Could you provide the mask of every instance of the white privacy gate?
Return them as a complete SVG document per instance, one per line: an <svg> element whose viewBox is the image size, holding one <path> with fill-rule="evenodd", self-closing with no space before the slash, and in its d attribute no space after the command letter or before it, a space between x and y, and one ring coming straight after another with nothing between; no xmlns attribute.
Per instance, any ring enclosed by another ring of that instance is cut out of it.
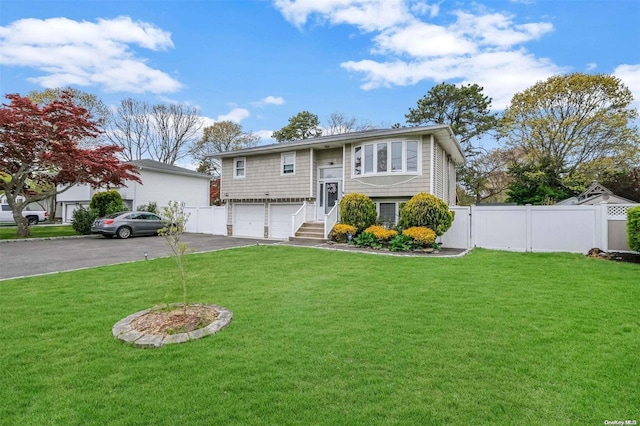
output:
<svg viewBox="0 0 640 426"><path fill-rule="evenodd" d="M492 206L450 207L456 213L453 225L440 239L445 247L466 248L478 247L492 249L517 251L552 252L557 251L585 253L592 248L596 247L606 251L625 251L630 250L626 243L626 210L635 205L616 205L601 204L582 206Z"/></svg>
<svg viewBox="0 0 640 426"><path fill-rule="evenodd" d="M190 214L186 224L186 232L213 234L214 235L227 235L227 229L226 225L227 219L227 210L226 206L209 206L205 207L185 207L185 212Z"/></svg>

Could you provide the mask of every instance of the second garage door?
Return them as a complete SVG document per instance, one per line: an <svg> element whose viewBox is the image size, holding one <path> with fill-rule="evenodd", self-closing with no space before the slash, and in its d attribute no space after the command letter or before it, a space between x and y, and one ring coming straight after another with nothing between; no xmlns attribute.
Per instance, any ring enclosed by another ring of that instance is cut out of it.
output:
<svg viewBox="0 0 640 426"><path fill-rule="evenodd" d="M264 238L265 210L264 204L235 204L233 210L233 235L236 236L249 237Z"/></svg>
<svg viewBox="0 0 640 426"><path fill-rule="evenodd" d="M292 215L300 209L301 204L271 204L269 210L269 237L275 239L286 239L291 235L292 219Z"/></svg>

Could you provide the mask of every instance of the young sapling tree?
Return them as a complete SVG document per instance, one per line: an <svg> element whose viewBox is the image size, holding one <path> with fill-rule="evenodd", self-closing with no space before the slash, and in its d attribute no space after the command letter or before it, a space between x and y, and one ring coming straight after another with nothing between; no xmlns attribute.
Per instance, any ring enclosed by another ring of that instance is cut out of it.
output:
<svg viewBox="0 0 640 426"><path fill-rule="evenodd" d="M186 224L190 215L184 211L185 207L185 202L169 201L168 206L163 207L161 215L166 224L165 227L158 231L159 235L164 236L171 250L171 255L174 259L177 265L181 279L183 304L183 312L186 316L187 308L187 289L185 271L185 257L190 251L186 243L181 242L181 238L186 228Z"/></svg>

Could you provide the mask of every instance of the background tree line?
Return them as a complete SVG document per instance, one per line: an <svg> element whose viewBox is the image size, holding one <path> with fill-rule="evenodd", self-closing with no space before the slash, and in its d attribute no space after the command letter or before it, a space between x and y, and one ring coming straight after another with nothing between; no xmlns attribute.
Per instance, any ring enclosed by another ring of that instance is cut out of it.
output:
<svg viewBox="0 0 640 426"><path fill-rule="evenodd" d="M551 204L578 194L586 189L593 180L598 180L620 196L640 202L640 138L637 125L638 111L633 106L633 97L630 90L617 78L611 75L574 73L569 75L554 76L514 95L509 106L500 114L491 112L491 100L477 84L459 85L442 83L432 87L405 116L406 124L396 123L393 127L447 124L451 126L468 160L458 171L458 198L462 204L475 204L491 202L505 202L521 204ZM331 134L323 131L317 116L306 110L289 119L288 125L273 133L273 137L280 142ZM337 133L359 130L354 126L330 126L330 129L348 129Z"/></svg>

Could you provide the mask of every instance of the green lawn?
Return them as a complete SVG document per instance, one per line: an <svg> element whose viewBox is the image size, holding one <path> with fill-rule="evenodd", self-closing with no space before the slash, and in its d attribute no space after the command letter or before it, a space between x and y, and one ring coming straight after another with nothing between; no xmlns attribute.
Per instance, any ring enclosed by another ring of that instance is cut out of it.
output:
<svg viewBox="0 0 640 426"><path fill-rule="evenodd" d="M477 250L462 259L392 257L278 246L259 246L188 256L189 300L222 305L234 311L232 325L213 336L186 344L143 350L124 345L111 336L111 326L127 315L165 301L180 301L180 287L171 258L0 282L0 366L0 424L117 425L149 424L260 425L463 424L547 425L556 424L604 424L605 420L639 419L640 383L640 266L588 258L582 255L513 253Z"/></svg>
<svg viewBox="0 0 640 426"><path fill-rule="evenodd" d="M31 233L31 238L45 238L65 236L72 236L79 235L72 227L71 225L38 225L30 227ZM16 236L17 228L14 224L10 226L0 226L0 240L7 239L14 239L19 238Z"/></svg>

